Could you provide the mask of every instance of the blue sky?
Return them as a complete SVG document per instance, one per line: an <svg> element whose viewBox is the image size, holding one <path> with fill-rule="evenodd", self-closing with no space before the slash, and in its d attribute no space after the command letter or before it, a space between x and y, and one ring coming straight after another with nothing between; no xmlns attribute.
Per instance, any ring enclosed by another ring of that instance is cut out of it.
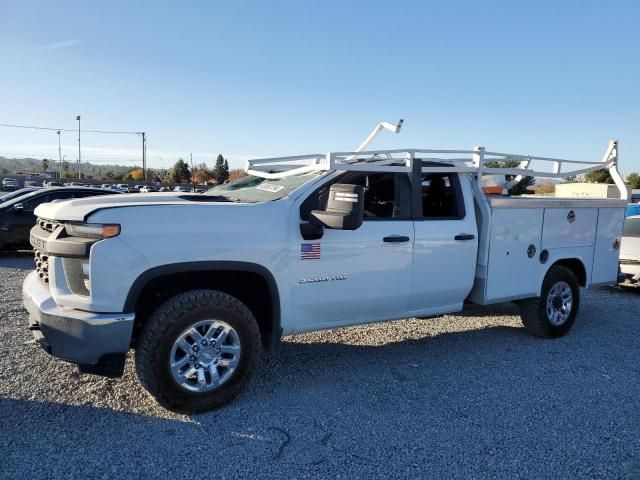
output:
<svg viewBox="0 0 640 480"><path fill-rule="evenodd" d="M622 171L640 170L640 1L449 1L445 2L371 1L97 2L40 2L0 0L0 122L74 128L76 114L82 115L84 129L148 131L150 167L166 167L192 150L195 162L211 162L218 151L229 157L233 166L241 166L247 157L354 149L379 120L406 119L402 134L379 137L374 147L470 148L482 144L493 150L595 160L603 154L609 139L619 138ZM56 133L0 128L0 154L58 155ZM139 156L138 137L87 134L82 137L83 159L97 162ZM76 159L76 136L71 133L62 136L66 159Z"/></svg>

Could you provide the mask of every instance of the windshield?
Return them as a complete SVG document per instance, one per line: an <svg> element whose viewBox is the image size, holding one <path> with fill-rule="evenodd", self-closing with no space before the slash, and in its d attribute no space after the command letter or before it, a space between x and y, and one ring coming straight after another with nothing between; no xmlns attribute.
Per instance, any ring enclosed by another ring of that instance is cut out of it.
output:
<svg viewBox="0 0 640 480"><path fill-rule="evenodd" d="M277 200L289 195L293 191L307 182L319 176L322 172L310 172L312 173L293 175L278 179L268 180L261 177L250 175L241 178L232 182L217 186L210 189L202 194L219 197L233 202L254 203Z"/></svg>
<svg viewBox="0 0 640 480"><path fill-rule="evenodd" d="M626 219L624 224L623 237L635 237L640 238L640 217L632 217Z"/></svg>

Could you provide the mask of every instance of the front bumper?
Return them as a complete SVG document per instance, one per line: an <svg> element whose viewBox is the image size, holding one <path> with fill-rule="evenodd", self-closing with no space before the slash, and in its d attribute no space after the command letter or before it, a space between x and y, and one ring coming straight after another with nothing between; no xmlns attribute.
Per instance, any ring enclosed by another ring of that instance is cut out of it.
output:
<svg viewBox="0 0 640 480"><path fill-rule="evenodd" d="M36 341L52 355L70 362L88 365L97 365L100 361L115 355L124 355L129 350L134 320L134 313L105 314L88 312L75 309L60 307L51 296L49 289L38 277L36 272L30 272L23 285L23 303L29 314L29 327Z"/></svg>

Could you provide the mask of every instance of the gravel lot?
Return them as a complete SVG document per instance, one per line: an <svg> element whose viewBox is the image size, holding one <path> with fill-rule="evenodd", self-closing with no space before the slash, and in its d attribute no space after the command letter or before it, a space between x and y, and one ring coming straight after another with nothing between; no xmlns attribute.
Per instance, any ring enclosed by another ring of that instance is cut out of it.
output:
<svg viewBox="0 0 640 480"><path fill-rule="evenodd" d="M525 333L513 305L471 310L433 320L409 320L288 337L277 355L265 357L249 388L234 403L216 412L193 416L176 415L158 407L137 383L131 357L124 378L115 380L79 375L75 366L55 360L31 344L20 296L22 280L31 268L31 257L2 255L0 265L0 478L138 478L193 476L197 478L305 478L325 476L335 478L487 478L640 478L640 295L634 290L601 289L585 292L577 324L567 337L553 341L536 339Z"/></svg>

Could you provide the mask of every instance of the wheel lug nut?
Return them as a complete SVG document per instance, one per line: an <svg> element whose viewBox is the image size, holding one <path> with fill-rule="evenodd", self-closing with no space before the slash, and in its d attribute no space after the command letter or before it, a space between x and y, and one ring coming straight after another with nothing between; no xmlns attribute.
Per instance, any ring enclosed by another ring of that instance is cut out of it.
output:
<svg viewBox="0 0 640 480"><path fill-rule="evenodd" d="M190 359L192 362L196 361L196 357L192 355L190 358Z"/></svg>
<svg viewBox="0 0 640 480"><path fill-rule="evenodd" d="M207 343L206 339L203 339L201 342L202 345L205 346L207 345Z"/></svg>

